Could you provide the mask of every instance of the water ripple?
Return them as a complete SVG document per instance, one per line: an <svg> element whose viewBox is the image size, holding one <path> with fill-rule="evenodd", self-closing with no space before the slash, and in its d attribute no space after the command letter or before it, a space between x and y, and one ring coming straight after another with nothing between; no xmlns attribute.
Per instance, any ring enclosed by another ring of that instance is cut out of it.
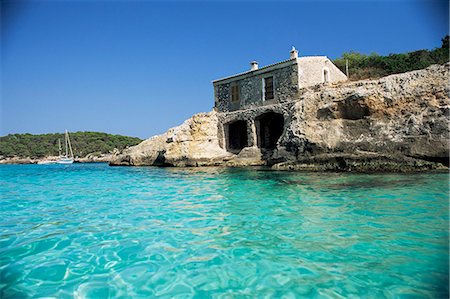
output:
<svg viewBox="0 0 450 299"><path fill-rule="evenodd" d="M449 258L448 173L399 175L312 174L235 169L111 168L102 164L87 165L2 165L0 189L0 298L147 298L151 297L174 298L251 298L260 297L283 298L394 298L404 297L448 298Z"/></svg>

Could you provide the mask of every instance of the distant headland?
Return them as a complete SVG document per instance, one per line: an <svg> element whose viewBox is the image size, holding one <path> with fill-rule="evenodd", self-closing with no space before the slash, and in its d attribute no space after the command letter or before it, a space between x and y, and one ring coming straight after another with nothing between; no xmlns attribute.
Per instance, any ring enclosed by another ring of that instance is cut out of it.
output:
<svg viewBox="0 0 450 299"><path fill-rule="evenodd" d="M38 135L26 134L11 134L6 136L0 137L0 164L33 164L45 160L52 159L56 159L58 155L58 140L64 140L64 133L51 133ZM73 132L71 136L72 145L75 158L75 162L109 162L113 154L120 152L128 147L136 145L143 140L139 138L96 132Z"/></svg>

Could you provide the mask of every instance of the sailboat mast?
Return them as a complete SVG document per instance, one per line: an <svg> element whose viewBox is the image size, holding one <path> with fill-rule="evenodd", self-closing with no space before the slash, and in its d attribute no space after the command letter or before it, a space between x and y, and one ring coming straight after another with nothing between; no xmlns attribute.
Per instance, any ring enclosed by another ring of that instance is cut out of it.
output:
<svg viewBox="0 0 450 299"><path fill-rule="evenodd" d="M65 157L68 157L68 148L67 137L68 133L66 128L65 133Z"/></svg>
<svg viewBox="0 0 450 299"><path fill-rule="evenodd" d="M68 133L66 129L67 139L68 145L70 152L70 156L73 160L74 157L73 152L71 145L70 138Z"/></svg>

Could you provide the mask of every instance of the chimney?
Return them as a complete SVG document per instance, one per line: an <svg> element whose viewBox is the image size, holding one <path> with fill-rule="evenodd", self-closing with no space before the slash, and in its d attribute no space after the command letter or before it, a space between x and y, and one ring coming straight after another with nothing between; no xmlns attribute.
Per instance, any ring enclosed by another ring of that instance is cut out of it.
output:
<svg viewBox="0 0 450 299"><path fill-rule="evenodd" d="M258 62L254 61L250 62L251 67L251 71L257 70L258 68Z"/></svg>
<svg viewBox="0 0 450 299"><path fill-rule="evenodd" d="M298 51L296 50L294 46L293 46L291 51L290 52L290 59L293 59L298 58Z"/></svg>

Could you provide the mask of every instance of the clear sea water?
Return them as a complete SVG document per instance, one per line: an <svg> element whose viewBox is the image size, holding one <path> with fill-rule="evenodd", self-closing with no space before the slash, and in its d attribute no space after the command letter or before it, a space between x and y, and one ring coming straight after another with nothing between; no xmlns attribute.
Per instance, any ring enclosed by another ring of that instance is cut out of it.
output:
<svg viewBox="0 0 450 299"><path fill-rule="evenodd" d="M360 175L351 174L276 172L251 169L196 168L192 169L110 167L105 164L76 164L72 165L0 165L0 298L7 298L323 298L449 298L449 173Z"/></svg>

